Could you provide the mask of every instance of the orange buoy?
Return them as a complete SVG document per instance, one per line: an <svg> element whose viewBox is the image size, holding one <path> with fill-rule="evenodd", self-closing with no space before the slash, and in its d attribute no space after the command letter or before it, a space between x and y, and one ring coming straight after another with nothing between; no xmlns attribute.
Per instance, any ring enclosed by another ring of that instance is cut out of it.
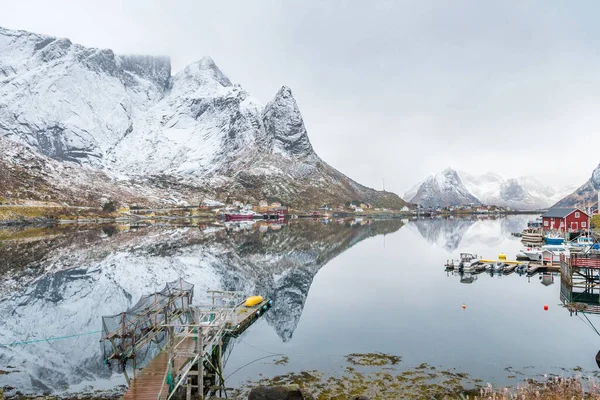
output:
<svg viewBox="0 0 600 400"><path fill-rule="evenodd" d="M466 304L463 303L462 305L462 309L466 309Z"/></svg>
<svg viewBox="0 0 600 400"><path fill-rule="evenodd" d="M544 310L547 311L549 307L548 306L546 303L544 306Z"/></svg>

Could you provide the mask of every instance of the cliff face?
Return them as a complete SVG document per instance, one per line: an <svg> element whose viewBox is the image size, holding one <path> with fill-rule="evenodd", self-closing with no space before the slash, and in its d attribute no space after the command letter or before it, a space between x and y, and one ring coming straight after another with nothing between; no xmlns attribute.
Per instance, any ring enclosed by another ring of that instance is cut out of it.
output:
<svg viewBox="0 0 600 400"><path fill-rule="evenodd" d="M425 207L437 207L458 206L472 204L480 204L479 200L468 191L464 186L457 172L449 168L440 173L430 177L425 180L407 200Z"/></svg>
<svg viewBox="0 0 600 400"><path fill-rule="evenodd" d="M156 190L174 182L189 188L179 193L180 199L194 203L206 195L244 197L251 202L267 197L278 198L287 204L299 206L362 200L384 207L400 208L406 204L395 194L375 191L358 184L326 164L313 150L298 106L289 88L283 86L265 107L240 86L232 83L208 56L172 76L169 58L115 54L111 50L87 48L64 39L0 28L0 136L29 147L38 154L60 162L88 167L102 175L106 182L133 181L143 190ZM77 201L98 203L100 199L80 192ZM66 185L77 187L66 178ZM121 200L130 202L131 198L124 196Z"/></svg>

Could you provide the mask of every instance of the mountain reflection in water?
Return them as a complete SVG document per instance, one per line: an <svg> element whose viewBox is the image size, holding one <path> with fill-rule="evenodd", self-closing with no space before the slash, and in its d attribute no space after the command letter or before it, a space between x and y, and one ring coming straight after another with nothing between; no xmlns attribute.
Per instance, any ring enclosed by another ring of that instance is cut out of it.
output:
<svg viewBox="0 0 600 400"><path fill-rule="evenodd" d="M300 319L312 281L319 269L350 247L369 237L395 232L404 225L400 220L380 220L368 221L340 220L323 224L318 221L292 221L288 224L267 224L263 223L181 228L155 227L132 229L122 226L40 229L32 234L17 231L14 236L27 239L3 241L0 247L0 271L3 277L0 287L0 345L0 371L0 387L29 393L85 391L110 388L123 383L121 376L111 374L103 363L99 343L101 316L123 312L142 295L159 290L165 282L180 278L195 284L194 303L202 303L208 289L238 290L248 294L261 294L274 300L274 306L264 317L283 343L291 339ZM74 334L84 334L67 340L34 341ZM11 343L24 341L33 343L5 346Z"/></svg>

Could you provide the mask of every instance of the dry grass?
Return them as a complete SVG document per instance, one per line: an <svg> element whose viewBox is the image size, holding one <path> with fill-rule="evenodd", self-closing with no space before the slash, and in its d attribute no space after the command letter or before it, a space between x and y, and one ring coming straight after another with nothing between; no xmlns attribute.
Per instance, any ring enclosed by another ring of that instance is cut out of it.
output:
<svg viewBox="0 0 600 400"><path fill-rule="evenodd" d="M550 378L546 377L541 382L531 380L513 389L506 388L500 389L494 389L490 383L485 387L480 389L479 395L474 398L476 399L505 400L518 400L541 399L553 400L574 399L600 399L600 386L596 378L586 378L579 376L575 377L554 377Z"/></svg>
<svg viewBox="0 0 600 400"><path fill-rule="evenodd" d="M118 213L105 213L99 209L87 209L72 207L55 207L33 206L2 206L0 209L0 221L23 221L39 219L64 220L72 220L80 218L105 218L116 217Z"/></svg>
<svg viewBox="0 0 600 400"><path fill-rule="evenodd" d="M48 236L48 231L46 228L38 227L31 227L24 229L0 229L0 241L13 240L17 240L30 239L44 237Z"/></svg>

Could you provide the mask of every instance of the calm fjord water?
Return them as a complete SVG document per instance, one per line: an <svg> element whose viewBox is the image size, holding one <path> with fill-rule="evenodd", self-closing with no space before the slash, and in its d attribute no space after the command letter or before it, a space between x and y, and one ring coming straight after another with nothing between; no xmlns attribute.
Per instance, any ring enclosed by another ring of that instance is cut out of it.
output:
<svg viewBox="0 0 600 400"><path fill-rule="evenodd" d="M476 378L499 384L511 383L509 367L530 376L578 367L591 371L597 369L594 357L600 346L597 334L578 317L572 316L560 305L560 276L554 276L552 285L543 285L539 277L479 275L473 283L461 283L459 277L444 272L443 264L463 251L474 252L488 259L504 251L511 260L522 246L509 232L520 231L533 216L511 216L495 219L471 218L367 221L294 221L286 225L267 225L188 228L157 227L134 230L95 227L53 232L42 240L4 242L0 249L4 277L0 288L0 344L101 330L101 316L118 313L134 303L140 295L160 289L166 281L182 278L196 285L194 303L202 302L207 289L219 288L269 296L275 305L228 349L225 374L228 386L292 371L314 369L329 372L339 371L347 353L382 352L402 356L401 367L409 368L423 362L472 374ZM113 374L103 365L97 333L61 340L0 347L0 369L11 373L0 375L0 387L12 386L24 392L79 391L113 387L124 382L120 375ZM283 354L289 358L288 364L275 364L280 357L269 354ZM600 317L590 317L593 323L600 325Z"/></svg>

